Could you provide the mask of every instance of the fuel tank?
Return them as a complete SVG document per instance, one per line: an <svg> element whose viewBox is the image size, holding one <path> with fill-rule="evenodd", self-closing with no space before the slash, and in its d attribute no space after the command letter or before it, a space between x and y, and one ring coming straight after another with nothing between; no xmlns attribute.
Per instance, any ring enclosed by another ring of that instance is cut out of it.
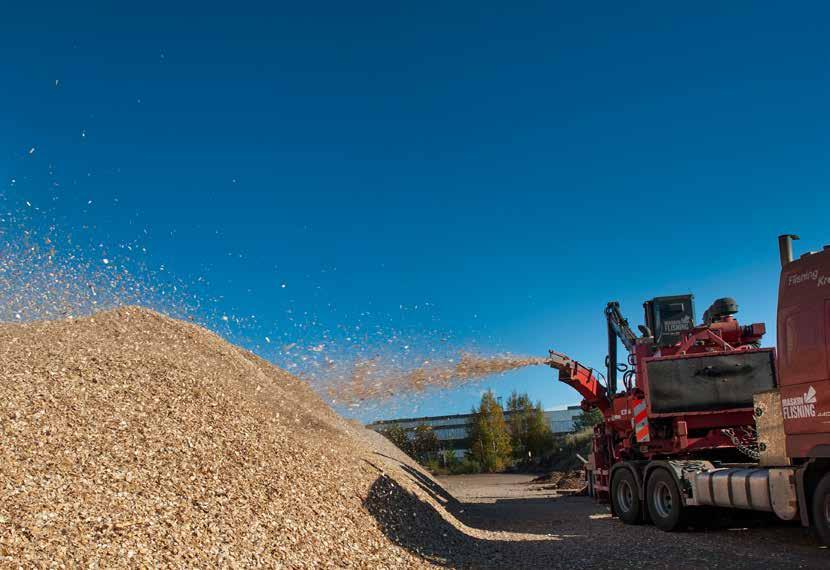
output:
<svg viewBox="0 0 830 570"><path fill-rule="evenodd" d="M688 478L693 488L694 504L759 511L773 512L782 520L793 520L798 514L797 501L793 468L720 468L693 474Z"/></svg>

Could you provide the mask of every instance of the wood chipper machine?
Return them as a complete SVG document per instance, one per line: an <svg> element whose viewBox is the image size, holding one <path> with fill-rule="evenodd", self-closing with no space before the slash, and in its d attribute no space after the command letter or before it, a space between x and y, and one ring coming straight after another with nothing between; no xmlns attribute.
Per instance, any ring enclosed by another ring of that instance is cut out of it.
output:
<svg viewBox="0 0 830 570"><path fill-rule="evenodd" d="M644 303L644 321L635 334L615 301L607 304L604 313L609 341L605 376L558 352L550 351L550 365L559 371L559 379L583 395L582 409L600 409L603 419L593 432L593 451L588 464L589 491L597 499L611 504L612 513L628 524L650 522L667 531L683 528L695 506L722 507L773 512L784 520L800 519L803 525L813 527L824 544L830 544L830 247L793 259L792 242L797 236L785 235L779 238L781 263L777 327L778 349L760 347L766 329L764 323L742 324L735 318L739 307L733 298L720 298L710 305L698 323L692 294L658 297ZM622 344L628 354L619 359L618 344Z"/></svg>

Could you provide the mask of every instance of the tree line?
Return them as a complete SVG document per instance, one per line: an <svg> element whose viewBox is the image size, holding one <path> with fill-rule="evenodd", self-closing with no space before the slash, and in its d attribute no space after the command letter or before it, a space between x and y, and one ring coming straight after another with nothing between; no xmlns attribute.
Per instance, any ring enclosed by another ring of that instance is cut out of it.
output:
<svg viewBox="0 0 830 570"><path fill-rule="evenodd" d="M561 448L559 439L551 431L545 417L541 402L533 403L527 394L511 393L505 408L492 391L488 390L482 396L479 406L473 409L468 433L469 449L463 459L457 458L453 450L445 449L432 428L427 425L421 425L412 430L407 430L395 424L380 432L403 451L434 472L468 473L473 472L497 472L516 465L538 464L541 459ZM579 415L574 423L577 430L591 427L600 421L596 411Z"/></svg>

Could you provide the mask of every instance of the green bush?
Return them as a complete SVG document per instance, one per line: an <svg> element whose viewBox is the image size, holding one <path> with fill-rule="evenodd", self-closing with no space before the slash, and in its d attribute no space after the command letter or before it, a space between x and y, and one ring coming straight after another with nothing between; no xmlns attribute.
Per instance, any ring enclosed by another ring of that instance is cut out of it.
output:
<svg viewBox="0 0 830 570"><path fill-rule="evenodd" d="M452 463L449 467L449 471L451 475L474 474L482 473L482 466L478 461L468 458Z"/></svg>
<svg viewBox="0 0 830 570"><path fill-rule="evenodd" d="M546 460L546 467L551 470L558 471L566 471L582 468L582 463L577 457L578 453L587 459L591 451L593 432L593 428L585 428L575 433L557 437L554 442L552 454Z"/></svg>
<svg viewBox="0 0 830 570"><path fill-rule="evenodd" d="M441 465L441 462L436 458L429 458L424 465L424 466L428 471L434 475L442 475L446 474L450 471Z"/></svg>

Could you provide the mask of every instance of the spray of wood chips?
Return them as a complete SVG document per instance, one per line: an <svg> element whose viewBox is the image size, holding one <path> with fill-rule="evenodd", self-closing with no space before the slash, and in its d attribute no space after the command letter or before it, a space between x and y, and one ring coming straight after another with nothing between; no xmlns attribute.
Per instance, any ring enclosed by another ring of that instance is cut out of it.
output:
<svg viewBox="0 0 830 570"><path fill-rule="evenodd" d="M436 364L426 363L418 368L407 370L395 370L386 368L378 358L355 363L352 375L344 382L330 385L327 389L328 395L334 403L352 404L366 400L384 400L397 395L423 392L428 389L455 387L489 376L529 366L546 364L546 358L509 355L486 356L464 353L456 363Z"/></svg>

